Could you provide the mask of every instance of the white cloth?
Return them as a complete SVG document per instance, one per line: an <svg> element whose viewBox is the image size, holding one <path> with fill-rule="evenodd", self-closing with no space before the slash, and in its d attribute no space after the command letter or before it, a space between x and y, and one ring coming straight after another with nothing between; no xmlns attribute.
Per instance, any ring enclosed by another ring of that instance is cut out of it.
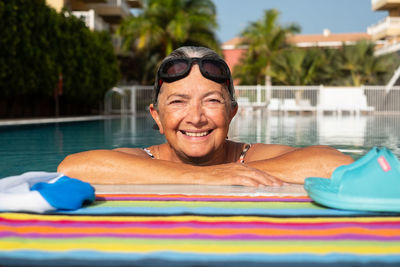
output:
<svg viewBox="0 0 400 267"><path fill-rule="evenodd" d="M13 211L29 211L41 213L47 211L51 211L56 209L47 202L38 191L31 191L30 188L35 184L39 182L53 183L64 175L59 173L37 172L28 172L18 176L12 176L0 179L0 210Z"/></svg>
<svg viewBox="0 0 400 267"><path fill-rule="evenodd" d="M60 173L38 172L28 172L18 176L12 176L0 179L0 211L19 211L43 213L47 211L62 210L74 210L80 208L86 202L91 202L95 200L94 188L88 183L72 178L70 178Z"/></svg>

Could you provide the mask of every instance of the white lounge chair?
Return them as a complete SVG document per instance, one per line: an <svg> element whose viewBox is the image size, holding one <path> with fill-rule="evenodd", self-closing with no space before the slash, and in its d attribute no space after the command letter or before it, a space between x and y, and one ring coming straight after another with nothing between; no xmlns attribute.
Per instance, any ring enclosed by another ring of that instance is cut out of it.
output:
<svg viewBox="0 0 400 267"><path fill-rule="evenodd" d="M348 87L331 87L327 88L321 89L319 95L319 101L317 107L318 113L322 114L325 112L332 112L340 115L344 112L354 113L358 115L362 112L369 112L374 111L374 107L368 106L366 97L363 92L362 88Z"/></svg>

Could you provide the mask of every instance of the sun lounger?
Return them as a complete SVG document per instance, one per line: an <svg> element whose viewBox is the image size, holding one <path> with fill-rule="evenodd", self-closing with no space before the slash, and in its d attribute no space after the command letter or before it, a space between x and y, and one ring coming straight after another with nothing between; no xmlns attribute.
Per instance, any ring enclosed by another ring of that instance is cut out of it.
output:
<svg viewBox="0 0 400 267"><path fill-rule="evenodd" d="M362 112L370 112L374 111L374 107L368 106L367 99L363 92L362 88L346 87L325 87L320 90L318 103L317 107L318 113L322 114L325 112L329 112L334 113L340 115L345 112L358 115Z"/></svg>

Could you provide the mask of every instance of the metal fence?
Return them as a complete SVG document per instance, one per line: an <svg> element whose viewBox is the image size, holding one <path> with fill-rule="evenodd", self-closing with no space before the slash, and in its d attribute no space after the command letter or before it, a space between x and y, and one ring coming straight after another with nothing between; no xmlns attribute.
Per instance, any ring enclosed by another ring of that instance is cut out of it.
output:
<svg viewBox="0 0 400 267"><path fill-rule="evenodd" d="M152 102L152 92L153 86L148 86L137 85L133 86L123 86L115 87L111 89L106 93L105 98L105 114L124 114L129 113L133 114L146 112L150 103Z"/></svg>
<svg viewBox="0 0 400 267"><path fill-rule="evenodd" d="M257 85L253 86L236 86L235 89L236 98L239 105L239 112L246 112L256 110L260 110L278 114L301 114L306 113L322 115L331 114L339 115L346 114L360 115L367 114L400 114L400 86L396 86L389 88L381 86L341 87L313 86L266 86ZM152 101L152 86L144 86L137 85L133 86L122 86L109 90L105 97L105 112L109 114L114 113L131 113L133 114L146 112L149 105Z"/></svg>

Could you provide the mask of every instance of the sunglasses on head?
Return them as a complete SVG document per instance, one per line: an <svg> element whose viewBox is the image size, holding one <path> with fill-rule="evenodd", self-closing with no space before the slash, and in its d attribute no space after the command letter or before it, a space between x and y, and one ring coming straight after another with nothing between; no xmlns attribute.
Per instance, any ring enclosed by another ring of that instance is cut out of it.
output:
<svg viewBox="0 0 400 267"><path fill-rule="evenodd" d="M225 62L220 59L203 57L201 58L193 57L195 58L174 58L164 61L161 65L158 71L158 82L156 90L156 95L158 95L162 84L164 81L170 83L182 79L188 75L194 62L198 64L201 74L206 78L215 82L220 83L227 83L229 89L230 87L230 72L229 68Z"/></svg>

